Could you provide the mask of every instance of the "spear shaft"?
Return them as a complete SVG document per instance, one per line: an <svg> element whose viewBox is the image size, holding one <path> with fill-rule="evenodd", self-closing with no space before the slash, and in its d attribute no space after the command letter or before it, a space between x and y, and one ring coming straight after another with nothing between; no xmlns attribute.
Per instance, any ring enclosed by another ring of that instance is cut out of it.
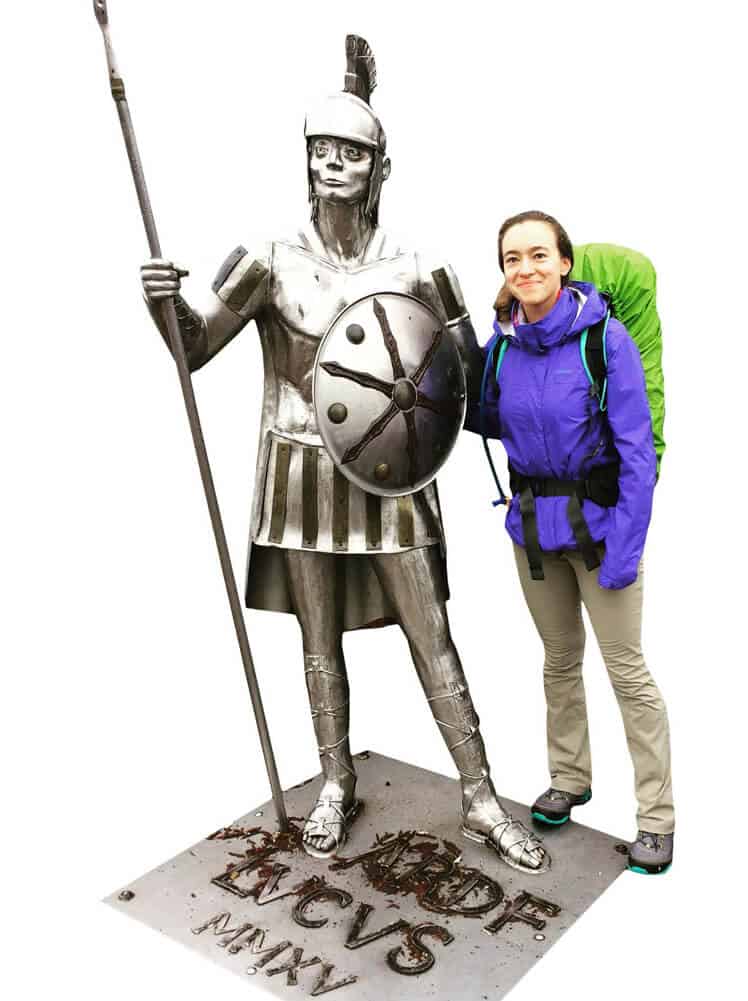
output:
<svg viewBox="0 0 748 1001"><path fill-rule="evenodd" d="M224 580L267 771L280 830L288 830L288 820L258 682L253 663L242 609L231 562L186 356L172 297L162 300L161 307L177 369ZM106 0L94 0L94 11L103 34L112 95L116 106L152 258L162 258L161 248L125 92L124 82L116 66L110 35Z"/></svg>

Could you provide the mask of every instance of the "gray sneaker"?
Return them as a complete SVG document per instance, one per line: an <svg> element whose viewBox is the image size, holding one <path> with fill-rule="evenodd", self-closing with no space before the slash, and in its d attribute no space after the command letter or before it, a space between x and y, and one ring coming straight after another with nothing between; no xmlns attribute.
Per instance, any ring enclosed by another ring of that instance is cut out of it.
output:
<svg viewBox="0 0 748 1001"><path fill-rule="evenodd" d="M575 794L555 789L551 787L535 800L531 809L532 817L542 823L555 826L562 825L570 819L570 812L573 807L585 804L591 799L591 788L580 794Z"/></svg>
<svg viewBox="0 0 748 1001"><path fill-rule="evenodd" d="M635 872L645 874L660 874L666 872L672 863L674 834L661 835L639 830L637 835L637 839L630 847L628 857L628 868Z"/></svg>

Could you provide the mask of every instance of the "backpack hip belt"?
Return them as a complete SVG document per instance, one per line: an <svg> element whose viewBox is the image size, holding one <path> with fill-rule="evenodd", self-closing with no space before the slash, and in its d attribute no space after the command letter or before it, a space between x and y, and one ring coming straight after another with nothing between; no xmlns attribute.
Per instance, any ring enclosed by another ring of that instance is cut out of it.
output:
<svg viewBox="0 0 748 1001"><path fill-rule="evenodd" d="M588 499L603 507L612 507L617 503L619 492L618 483L619 463L610 463L593 468L586 479L566 480L523 476L510 466L510 480L512 493L518 495L526 551L532 579L543 580L544 574L538 534L535 503L535 497L568 497L567 516L576 542L588 571L597 568L600 564L598 553L582 510L582 501Z"/></svg>

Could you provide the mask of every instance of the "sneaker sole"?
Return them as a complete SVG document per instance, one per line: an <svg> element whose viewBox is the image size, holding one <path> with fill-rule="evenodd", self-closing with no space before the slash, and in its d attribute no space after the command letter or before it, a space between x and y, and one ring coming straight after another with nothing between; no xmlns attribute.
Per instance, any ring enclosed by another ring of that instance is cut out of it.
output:
<svg viewBox="0 0 748 1001"><path fill-rule="evenodd" d="M571 812L560 818L555 818L549 817L537 811L531 811L532 817L542 823L553 826L561 826L570 820ZM574 804L570 809L584 805L592 798L591 790L584 794L585 798L578 803Z"/></svg>
<svg viewBox="0 0 748 1001"><path fill-rule="evenodd" d="M570 814L560 819L553 819L548 817L543 814L532 811L532 817L542 823L554 826L559 826L564 824L570 820Z"/></svg>
<svg viewBox="0 0 748 1001"><path fill-rule="evenodd" d="M666 873L671 867L672 863L667 863L665 866L649 869L636 865L628 865L628 870L638 874L647 875L661 875Z"/></svg>

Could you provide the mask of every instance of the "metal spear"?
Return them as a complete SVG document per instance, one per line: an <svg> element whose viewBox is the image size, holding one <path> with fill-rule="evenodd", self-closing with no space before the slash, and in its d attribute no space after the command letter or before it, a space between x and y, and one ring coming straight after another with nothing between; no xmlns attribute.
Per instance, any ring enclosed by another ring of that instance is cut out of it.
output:
<svg viewBox="0 0 748 1001"><path fill-rule="evenodd" d="M258 683L253 663L244 620L221 517L185 352L172 297L162 300L161 307L178 373L225 584L270 784L280 830L288 830L288 820ZM106 0L94 0L94 11L104 39L111 91L117 109L152 258L161 258L162 254L125 92L124 82L117 68L111 41Z"/></svg>

